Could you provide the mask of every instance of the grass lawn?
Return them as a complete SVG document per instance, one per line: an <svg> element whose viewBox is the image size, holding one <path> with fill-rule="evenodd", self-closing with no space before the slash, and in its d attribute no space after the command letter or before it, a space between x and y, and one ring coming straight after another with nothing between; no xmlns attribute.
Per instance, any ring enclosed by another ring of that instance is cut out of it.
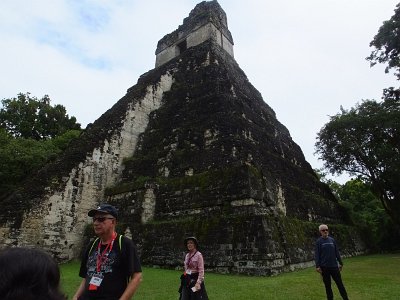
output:
<svg viewBox="0 0 400 300"><path fill-rule="evenodd" d="M319 300L326 299L325 292L322 280L314 267L273 277L255 277L235 275L225 275L206 273L205 283L210 299L248 300L262 299L291 300ZM382 300L400 299L400 253L394 254L362 256L344 259L344 266L342 274L342 278L351 300L384 299ZM172 270L167 270L144 267L143 272L143 281L134 299L177 300L178 296L179 279L181 272ZM61 265L62 281L63 290L68 294L70 300L81 280L78 276L79 263L74 262ZM333 283L335 299L341 299L335 284Z"/></svg>

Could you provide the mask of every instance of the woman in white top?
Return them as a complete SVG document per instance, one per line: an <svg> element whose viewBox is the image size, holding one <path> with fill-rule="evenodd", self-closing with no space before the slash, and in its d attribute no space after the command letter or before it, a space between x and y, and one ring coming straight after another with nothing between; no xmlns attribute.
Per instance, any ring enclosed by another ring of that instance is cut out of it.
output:
<svg viewBox="0 0 400 300"><path fill-rule="evenodd" d="M183 241L188 250L188 252L185 257L184 264L184 273L181 277L180 298L182 300L191 300L195 299L208 300L207 291L206 293L204 282L204 262L202 254L198 250L198 242L196 238L192 236L193 237L188 237Z"/></svg>

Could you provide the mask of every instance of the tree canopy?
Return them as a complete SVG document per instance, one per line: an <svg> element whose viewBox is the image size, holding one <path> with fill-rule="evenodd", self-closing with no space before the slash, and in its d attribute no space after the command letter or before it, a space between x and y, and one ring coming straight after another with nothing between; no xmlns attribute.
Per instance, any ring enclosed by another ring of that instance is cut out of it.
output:
<svg viewBox="0 0 400 300"><path fill-rule="evenodd" d="M46 95L40 99L33 97L28 93L25 94L21 93L15 98L1 100L3 106L0 110L0 127L5 129L5 131L15 137L28 138L39 140L53 138L64 133L69 130L80 130L80 124L76 122L76 117L69 117L64 106L60 105L52 106L50 98Z"/></svg>
<svg viewBox="0 0 400 300"><path fill-rule="evenodd" d="M380 199L372 191L371 184L359 179L351 179L345 183L341 184L331 179L328 179L325 172L320 169L314 169L315 172L322 182L326 183L331 189L341 205L345 208L355 226L357 227L362 239L370 250L387 250L392 251L400 248L400 233L383 208Z"/></svg>
<svg viewBox="0 0 400 300"><path fill-rule="evenodd" d="M316 151L324 161L324 167L334 174L341 174L345 172L359 177L370 183L374 193L379 196L384 208L396 224L400 224L400 105L399 94L397 90L387 89L384 94L384 101L365 100L349 110L341 109L341 112L331 117L329 122L323 126L317 136Z"/></svg>
<svg viewBox="0 0 400 300"><path fill-rule="evenodd" d="M67 147L70 141L79 136L81 132L80 126L74 117L68 117L65 108L61 105L51 106L49 96L44 96L41 100L28 94L18 94L17 98L7 99L2 100L3 107L0 111L0 196L11 192L17 188L25 179L43 166L48 161L57 157L57 155Z"/></svg>
<svg viewBox="0 0 400 300"><path fill-rule="evenodd" d="M367 59L370 61L371 66L381 63L388 64L385 70L387 73L391 69L393 69L398 79L400 79L400 11L400 2L396 7L394 15L388 20L383 22L383 25L379 28L378 32L370 43L370 46L375 48Z"/></svg>
<svg viewBox="0 0 400 300"><path fill-rule="evenodd" d="M317 135L316 151L324 161L324 167L333 174L341 174L345 172L356 176L369 186L374 194L378 196L385 210L389 215L394 223L400 228L400 102L400 89L391 88L384 89L381 103L374 100L366 100L347 111L341 108L341 112L331 117L329 122L323 126ZM370 44L374 49L368 58L372 67L378 63L387 64L386 73L393 69L398 80L400 80L400 3L396 5L395 14L380 27Z"/></svg>

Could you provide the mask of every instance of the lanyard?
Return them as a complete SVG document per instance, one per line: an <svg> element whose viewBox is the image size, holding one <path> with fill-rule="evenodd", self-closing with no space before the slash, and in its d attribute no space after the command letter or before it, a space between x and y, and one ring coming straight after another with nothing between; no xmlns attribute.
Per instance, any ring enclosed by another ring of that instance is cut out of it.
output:
<svg viewBox="0 0 400 300"><path fill-rule="evenodd" d="M186 265L184 272L185 277L188 273L190 275L191 273L189 265L192 259L198 251L196 250L194 254L189 257L187 262Z"/></svg>
<svg viewBox="0 0 400 300"><path fill-rule="evenodd" d="M100 273L102 264L107 260L108 256L112 250L112 249L115 239L117 236L116 232L114 232L113 235L111 243L107 244L106 248L104 250L102 254L101 251L101 239L99 242L97 252L96 269L98 273Z"/></svg>
<svg viewBox="0 0 400 300"><path fill-rule="evenodd" d="M187 264L187 265L189 269L189 265L192 259L196 254L198 252L197 249L193 255L189 257Z"/></svg>

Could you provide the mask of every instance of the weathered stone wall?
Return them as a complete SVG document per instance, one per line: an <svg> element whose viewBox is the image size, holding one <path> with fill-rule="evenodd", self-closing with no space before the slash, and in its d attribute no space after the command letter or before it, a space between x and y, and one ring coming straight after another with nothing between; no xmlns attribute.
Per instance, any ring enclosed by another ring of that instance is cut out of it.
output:
<svg viewBox="0 0 400 300"><path fill-rule="evenodd" d="M234 56L233 49L233 44L229 40L214 24L208 23L201 27L188 34L183 36L179 35L177 40L172 44L167 47L167 46L158 52L156 56L156 67L157 67L169 61L175 57L179 56L181 52L178 45L183 42L185 42L187 48L193 47L198 45L204 42L209 39L213 39L219 45L232 56Z"/></svg>
<svg viewBox="0 0 400 300"><path fill-rule="evenodd" d="M318 236L317 227L318 223L309 222L285 217L271 212L270 214L256 216L217 214L208 217L190 216L183 218L172 218L168 220L160 221L154 220L145 224L135 224L133 236L140 247L142 255L142 262L147 265L169 268L176 268L182 265L184 249L182 238L195 233L201 243L199 249L204 255L206 269L220 273L235 273L266 276L275 275L279 273L312 266L313 260L314 243ZM365 246L357 239L357 233L351 226L341 225L331 225L331 229L340 246L340 250L344 256L350 256L357 255L363 252Z"/></svg>
<svg viewBox="0 0 400 300"><path fill-rule="evenodd" d="M193 9L189 16L177 30L172 33L168 34L159 41L156 50L156 67L160 66L181 54L180 44L185 43L185 48L195 47L209 39L212 39L233 57L233 40L230 32L227 26L227 19L225 13L220 6L217 1L211 1L209 2L203 1Z"/></svg>
<svg viewBox="0 0 400 300"><path fill-rule="evenodd" d="M130 230L140 247L143 261L147 264L175 267L181 264L182 241L185 235L195 235L200 239L206 258L207 268L222 272L233 272L262 275L271 275L312 264L314 242L318 234L318 225L323 222L333 226L344 253L353 254L363 252L363 246L348 221L347 216L327 186L319 181L297 145L293 142L287 129L277 120L274 112L262 99L261 95L249 82L234 60L213 41L209 41L187 51L163 67L176 69L172 88L165 96L165 103L150 120L148 127L141 137L135 154L126 160L121 181L105 191L112 203L127 208L121 217L121 226Z"/></svg>
<svg viewBox="0 0 400 300"><path fill-rule="evenodd" d="M49 186L45 186L39 202L29 199L29 194L22 195L23 201L27 201L26 208L19 218L23 221L19 224L13 224L15 217L12 213L13 200L17 198L14 194L9 200L10 216L3 216L3 225L0 230L0 237L3 246L14 245L40 246L48 250L61 260L71 259L79 253L85 226L88 222L87 211L95 206L104 199L104 191L106 187L114 184L121 174L123 159L132 156L140 135L147 127L150 113L161 106L163 94L170 89L173 79L171 73L166 73L160 77L158 82L148 85L142 98L133 99L128 105L118 130L111 130L110 135L99 143L81 162L77 162L67 176L63 176L60 183L56 173L46 180ZM28 205L28 202L35 202L34 205ZM8 221L4 222L6 217Z"/></svg>
<svg viewBox="0 0 400 300"><path fill-rule="evenodd" d="M50 163L12 195L1 199L0 224L0 242L2 246L15 245L40 246L53 253L57 259L66 260L76 257L87 234L88 210L105 199L120 208L119 232L130 234L138 246L144 264L176 267L182 264L183 237L196 234L200 241L207 268L222 272L233 272L261 275L270 275L310 264L319 223L329 223L345 255L357 254L364 249L346 214L333 195L328 186L320 182L298 146L292 140L289 132L276 118L274 111L264 101L261 95L251 84L232 56L214 38L189 48L177 57L144 74L113 107L87 128L81 136L56 160ZM226 16L215 1L200 3L191 13L192 20L185 20L180 30L164 38L162 43L174 40L175 33L191 29L190 23L204 26L204 20L210 20L211 27L222 28L226 25ZM208 13L216 6L216 13Z"/></svg>

